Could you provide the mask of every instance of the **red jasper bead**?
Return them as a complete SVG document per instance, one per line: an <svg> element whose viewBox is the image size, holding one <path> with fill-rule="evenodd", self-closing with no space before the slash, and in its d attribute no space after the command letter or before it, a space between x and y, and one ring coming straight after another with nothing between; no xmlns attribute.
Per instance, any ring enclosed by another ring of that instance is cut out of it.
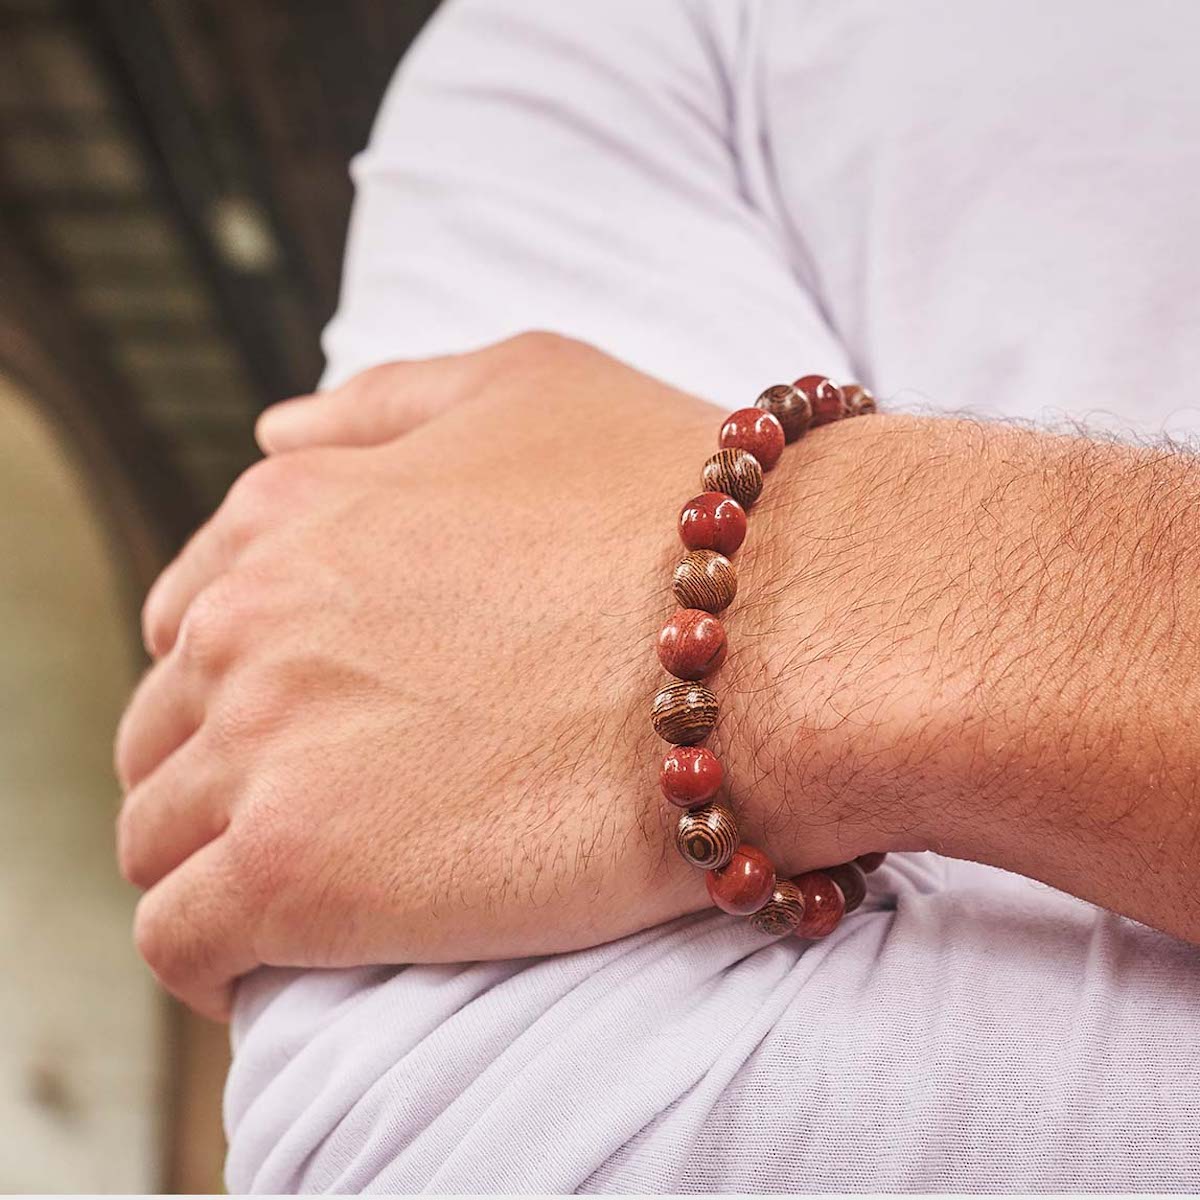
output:
<svg viewBox="0 0 1200 1200"><path fill-rule="evenodd" d="M864 902L867 891L867 883L863 870L852 861L828 868L824 871L837 885L843 896L845 915L854 911Z"/></svg>
<svg viewBox="0 0 1200 1200"><path fill-rule="evenodd" d="M706 803L716 795L723 783L723 765L709 749L697 747L676 747L665 755L660 773L660 785L666 799L676 806L689 808Z"/></svg>
<svg viewBox="0 0 1200 1200"><path fill-rule="evenodd" d="M833 931L842 919L845 909L845 899L835 881L823 871L812 871L799 876L794 881L804 895L804 915L796 929L796 936L807 939L816 939L824 937Z"/></svg>
<svg viewBox="0 0 1200 1200"><path fill-rule="evenodd" d="M847 408L842 390L836 383L824 376L818 375L808 375L796 380L792 386L809 400L812 413L811 426L814 427L838 420L847 415Z"/></svg>
<svg viewBox="0 0 1200 1200"><path fill-rule="evenodd" d="M762 907L772 898L776 880L774 868L769 858L761 850L744 843L737 848L727 867L707 872L706 884L711 899L716 906L733 915L749 915Z"/></svg>
<svg viewBox="0 0 1200 1200"><path fill-rule="evenodd" d="M689 550L704 549L714 550L724 555L731 555L741 546L747 531L747 518L744 508L729 495L716 491L702 493L684 505L679 517L678 527L682 541Z"/></svg>
<svg viewBox="0 0 1200 1200"><path fill-rule="evenodd" d="M663 626L658 637L657 649L660 662L669 673L683 680L698 680L719 668L725 659L727 651L727 637L720 620L705 610L687 608L677 610Z"/></svg>
<svg viewBox="0 0 1200 1200"><path fill-rule="evenodd" d="M769 470L777 463L785 445L784 428L776 416L757 408L744 408L736 411L727 418L720 431L719 444L721 448L741 448L754 455L764 470Z"/></svg>
<svg viewBox="0 0 1200 1200"><path fill-rule="evenodd" d="M882 864L886 858L886 852L870 852L859 856L854 860L856 864L864 873L868 874L878 869Z"/></svg>

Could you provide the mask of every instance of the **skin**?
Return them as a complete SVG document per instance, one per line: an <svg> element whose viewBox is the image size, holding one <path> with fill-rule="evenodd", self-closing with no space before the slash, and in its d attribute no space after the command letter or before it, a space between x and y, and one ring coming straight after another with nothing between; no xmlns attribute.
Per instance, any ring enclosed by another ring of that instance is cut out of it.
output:
<svg viewBox="0 0 1200 1200"><path fill-rule="evenodd" d="M592 945L708 905L702 874L683 864L670 845L675 816L655 784L664 746L649 728L648 702L663 678L652 646L673 605L666 583L680 550L672 525L721 424L715 410L575 341L534 333L470 355L376 368L337 390L269 411L258 432L266 453L157 583L144 607L145 640L154 660L118 730L115 765L127 795L117 829L122 873L145 891L135 922L139 949L166 988L207 1015L227 1016L235 978L260 964L321 966L509 957ZM881 415L816 430L786 451L751 516L751 533L736 557L740 594L726 616L732 652L713 680L723 714L709 745L722 757L744 839L767 851L783 876L878 850L931 849L1016 870L1182 937L1200 941L1194 878L1200 815L1192 721L1200 656L1200 585L1193 567L1200 472L1186 456L968 422Z"/></svg>

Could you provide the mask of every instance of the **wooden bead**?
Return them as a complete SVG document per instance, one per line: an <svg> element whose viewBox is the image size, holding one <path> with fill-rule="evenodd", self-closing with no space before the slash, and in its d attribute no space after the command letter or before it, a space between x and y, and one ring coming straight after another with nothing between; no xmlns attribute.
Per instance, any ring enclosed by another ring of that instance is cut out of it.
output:
<svg viewBox="0 0 1200 1200"><path fill-rule="evenodd" d="M774 867L769 858L756 847L743 843L736 850L726 866L709 871L706 879L707 889L714 904L726 912L735 915L748 915L755 912L769 902L772 897L776 882Z"/></svg>
<svg viewBox="0 0 1200 1200"><path fill-rule="evenodd" d="M692 865L707 870L722 867L729 863L739 845L739 834L735 818L728 808L720 804L711 803L681 815L676 832L676 845L682 857Z"/></svg>
<svg viewBox="0 0 1200 1200"><path fill-rule="evenodd" d="M805 913L796 930L796 936L808 939L816 939L826 936L836 928L844 913L845 903L843 895L836 883L825 871L812 871L797 877L794 881L804 895Z"/></svg>
<svg viewBox="0 0 1200 1200"><path fill-rule="evenodd" d="M883 863L886 858L886 852L870 852L857 857L854 861L864 873L869 874L878 869Z"/></svg>
<svg viewBox="0 0 1200 1200"><path fill-rule="evenodd" d="M710 750L700 747L677 747L666 753L660 772L660 786L666 799L674 805L685 808L691 808L711 800L718 793L723 781L723 766Z"/></svg>
<svg viewBox="0 0 1200 1200"><path fill-rule="evenodd" d="M778 419L783 429L786 441L790 443L801 437L808 430L811 420L811 406L807 397L790 384L778 384L766 389L756 400L756 407L772 414Z"/></svg>
<svg viewBox="0 0 1200 1200"><path fill-rule="evenodd" d="M819 375L808 375L794 381L793 387L809 400L811 413L811 424L814 428L840 419L849 414L841 387L826 377Z"/></svg>
<svg viewBox="0 0 1200 1200"><path fill-rule="evenodd" d="M722 611L733 601L737 591L737 575L730 561L723 555L711 550L693 550L683 556L674 570L672 586L675 597L683 608L701 609L714 614Z"/></svg>
<svg viewBox="0 0 1200 1200"><path fill-rule="evenodd" d="M702 684L691 682L674 682L664 687L655 695L652 706L652 722L655 730L664 740L677 745L689 745L700 741L710 733L717 720L719 708L716 695Z"/></svg>
<svg viewBox="0 0 1200 1200"><path fill-rule="evenodd" d="M702 609L679 609L671 616L661 629L657 643L658 656L663 667L671 674L682 680L698 680L719 668L725 659L727 651L727 637L720 620Z"/></svg>
<svg viewBox="0 0 1200 1200"><path fill-rule="evenodd" d="M864 901L867 890L866 878L861 869L853 861L825 869L825 873L829 875L838 886L843 896L846 914L855 911Z"/></svg>
<svg viewBox="0 0 1200 1200"><path fill-rule="evenodd" d="M859 383L841 384L841 386L848 416L854 416L863 415L877 411L877 405L874 396Z"/></svg>
<svg viewBox="0 0 1200 1200"><path fill-rule="evenodd" d="M734 498L723 493L713 491L702 493L685 504L680 514L678 524L681 540L688 549L708 549L730 556L741 546L747 532L747 520L745 510Z"/></svg>
<svg viewBox="0 0 1200 1200"><path fill-rule="evenodd" d="M758 408L743 408L732 413L723 424L719 436L719 445L723 448L741 448L753 455L764 471L768 471L776 465L786 444L783 428L776 415Z"/></svg>
<svg viewBox="0 0 1200 1200"><path fill-rule="evenodd" d="M749 508L761 494L763 483L763 468L754 455L740 448L720 449L706 461L702 470L702 485L705 490L724 493L732 496L745 508Z"/></svg>
<svg viewBox="0 0 1200 1200"><path fill-rule="evenodd" d="M775 937L782 937L794 932L804 917L804 897L798 886L790 880L777 881L770 900L750 917L751 924L760 932Z"/></svg>

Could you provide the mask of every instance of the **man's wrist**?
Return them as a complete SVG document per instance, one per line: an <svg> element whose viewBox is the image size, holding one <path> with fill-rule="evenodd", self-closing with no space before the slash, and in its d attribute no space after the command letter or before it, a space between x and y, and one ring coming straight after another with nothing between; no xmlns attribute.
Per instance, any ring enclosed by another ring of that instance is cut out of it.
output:
<svg viewBox="0 0 1200 1200"><path fill-rule="evenodd" d="M882 416L811 434L781 464L759 510L757 541L744 552L746 599L739 598L739 638L752 652L737 664L734 684L753 748L740 768L752 780L767 829L807 866L870 849L928 848L1017 870L1163 925L1163 916L1142 913L1136 893L1147 872L1184 895L1181 846L1195 846L1197 773L1187 741L1198 701L1200 584L1192 567L1200 477L1192 460L1169 449L1150 451L963 420ZM1171 928L1196 920L1190 909Z"/></svg>
<svg viewBox="0 0 1200 1200"><path fill-rule="evenodd" d="M927 632L927 605L921 597L927 537L919 514L932 501L919 476L940 469L932 460L938 422L905 417L877 416L817 430L789 449L772 476L739 561L742 577L736 612L738 650L726 669L737 731L727 750L735 777L743 780L766 838L791 869L825 865L871 850L924 849L942 834L920 777L933 769L925 736L943 698L934 682L937 666Z"/></svg>
<svg viewBox="0 0 1200 1200"><path fill-rule="evenodd" d="M868 849L929 849L1029 869L1018 853L1036 824L1027 782L1031 762L1045 762L1061 738L1062 716L1047 714L1047 691L1067 686L1059 676L1079 637L1070 519L1060 497L1079 443L971 421L884 416L818 432L797 447L787 473L757 513L761 531L744 567L752 580L739 609L743 640L755 648L751 661L739 664L738 689L752 697L753 771L764 811L789 829L798 854L835 841L841 858Z"/></svg>

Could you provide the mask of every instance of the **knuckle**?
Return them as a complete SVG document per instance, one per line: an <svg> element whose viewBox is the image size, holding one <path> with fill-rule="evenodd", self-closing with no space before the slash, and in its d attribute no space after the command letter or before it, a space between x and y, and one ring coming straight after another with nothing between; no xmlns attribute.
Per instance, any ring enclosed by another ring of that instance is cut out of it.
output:
<svg viewBox="0 0 1200 1200"><path fill-rule="evenodd" d="M564 335L546 330L535 329L521 332L501 344L507 348L523 356L538 358L556 357L579 347L582 344Z"/></svg>
<svg viewBox="0 0 1200 1200"><path fill-rule="evenodd" d="M209 940L207 925L212 919L213 913L197 913L195 907L186 908L172 901L163 901L156 890L145 894L138 903L134 920L134 940L137 951L162 986L177 997L187 999L193 992L198 982L212 975L220 957L220 944Z"/></svg>
<svg viewBox="0 0 1200 1200"><path fill-rule="evenodd" d="M312 484L319 479L330 457L326 447L305 447L259 460L246 469L232 485L222 507L222 516L234 541L245 543L266 525L277 521L280 515L290 513L309 494Z"/></svg>
<svg viewBox="0 0 1200 1200"><path fill-rule="evenodd" d="M134 770L133 748L134 744L128 708L120 721L114 740L113 749L113 763L114 771L122 789L127 789Z"/></svg>
<svg viewBox="0 0 1200 1200"><path fill-rule="evenodd" d="M134 940L137 951L158 979L170 990L181 982L187 975L187 955L180 925L169 910L162 905L151 895L147 895L138 903L134 923Z"/></svg>
<svg viewBox="0 0 1200 1200"><path fill-rule="evenodd" d="M284 696L275 689L263 685L247 673L233 682L229 692L208 716L207 723L215 746L219 748L233 748L263 737L278 727L284 708Z"/></svg>
<svg viewBox="0 0 1200 1200"><path fill-rule="evenodd" d="M231 834L229 847L238 876L247 892L263 905L286 893L290 885L298 879L301 869L299 865L307 840L303 830L274 790L261 789L248 799Z"/></svg>
<svg viewBox="0 0 1200 1200"><path fill-rule="evenodd" d="M155 594L151 593L144 604L141 611L141 631L143 644L152 655L157 656L166 636L165 622L163 616L155 599Z"/></svg>
<svg viewBox="0 0 1200 1200"><path fill-rule="evenodd" d="M171 564L162 574L148 593L141 610L141 629L144 647L154 659L160 658L169 649L173 632L169 599L174 584L175 564Z"/></svg>
<svg viewBox="0 0 1200 1200"><path fill-rule="evenodd" d="M192 602L185 613L180 625L176 650L183 660L205 672L219 669L225 665L233 649L237 632L243 626L246 615L245 606L239 595L223 578L208 586Z"/></svg>
<svg viewBox="0 0 1200 1200"><path fill-rule="evenodd" d="M480 353L479 369L488 377L504 378L511 384L518 383L535 384L549 377L587 369L590 359L598 353L593 347L564 335L542 330L529 330L516 335Z"/></svg>
<svg viewBox="0 0 1200 1200"><path fill-rule="evenodd" d="M128 800L118 814L116 825L116 848L118 868L123 878L134 887L145 889L153 885L154 880L149 878L139 838L136 817Z"/></svg>
<svg viewBox="0 0 1200 1200"><path fill-rule="evenodd" d="M373 365L364 369L349 379L340 390L347 401L352 402L363 397L373 397L386 393L394 382L398 372L404 370L405 364L394 362L386 362Z"/></svg>
<svg viewBox="0 0 1200 1200"><path fill-rule="evenodd" d="M246 469L233 483L223 505L222 518L233 527L235 536L248 536L274 508L291 494L296 473L294 460L299 455L276 455L259 460Z"/></svg>

